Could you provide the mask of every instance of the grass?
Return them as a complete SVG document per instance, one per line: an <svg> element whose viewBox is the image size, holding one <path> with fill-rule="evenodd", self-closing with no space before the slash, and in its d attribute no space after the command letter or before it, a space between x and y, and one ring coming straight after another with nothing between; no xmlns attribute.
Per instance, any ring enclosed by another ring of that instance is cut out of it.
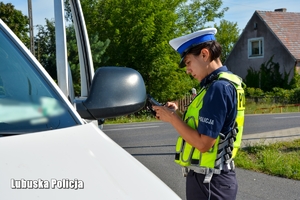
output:
<svg viewBox="0 0 300 200"><path fill-rule="evenodd" d="M157 121L154 116L150 113L146 112L144 112L137 114L133 114L119 117L113 118L105 119L105 124L112 124L125 123L142 122L146 122Z"/></svg>
<svg viewBox="0 0 300 200"><path fill-rule="evenodd" d="M295 104L284 104L286 105L278 104L260 103L251 102L247 102L246 105L245 114L259 114L272 113L276 113L295 112L299 112L300 110L300 105L299 103L297 107Z"/></svg>
<svg viewBox="0 0 300 200"><path fill-rule="evenodd" d="M262 145L258 144L253 146L249 146L239 150L239 151L235 159L235 163L237 167L264 173L270 175L282 177L296 180L300 180L300 139L292 141L284 142L279 142L272 144L266 145Z"/></svg>

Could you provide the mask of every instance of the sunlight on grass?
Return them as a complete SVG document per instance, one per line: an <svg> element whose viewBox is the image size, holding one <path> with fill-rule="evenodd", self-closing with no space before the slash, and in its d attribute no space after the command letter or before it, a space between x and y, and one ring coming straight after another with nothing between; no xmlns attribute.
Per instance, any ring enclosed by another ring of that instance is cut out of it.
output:
<svg viewBox="0 0 300 200"><path fill-rule="evenodd" d="M257 144L259 145L250 146L240 149L235 160L236 166L242 168L256 171L272 175L298 180L300 180L300 140L296 140L289 142L279 142L272 144L267 145L263 145Z"/></svg>
<svg viewBox="0 0 300 200"><path fill-rule="evenodd" d="M260 114L275 113L294 112L298 112L300 111L300 107L298 103L298 106L294 104L288 104L282 105L284 104L278 104L262 103L248 102L246 100L246 105L245 114Z"/></svg>
<svg viewBox="0 0 300 200"><path fill-rule="evenodd" d="M106 119L105 120L105 124L110 124L125 123L142 122L159 121L155 119L155 118L152 114L148 113L144 113L136 115L134 114L128 115L114 118Z"/></svg>

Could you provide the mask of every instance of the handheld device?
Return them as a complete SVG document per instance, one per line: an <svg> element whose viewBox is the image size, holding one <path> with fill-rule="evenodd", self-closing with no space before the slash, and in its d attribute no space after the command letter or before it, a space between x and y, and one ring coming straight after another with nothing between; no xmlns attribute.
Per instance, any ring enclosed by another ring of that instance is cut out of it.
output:
<svg viewBox="0 0 300 200"><path fill-rule="evenodd" d="M149 94L147 94L147 101L146 105L147 107L155 117L156 115L156 113L152 106L154 105L155 106L160 106L164 105L162 104L157 101Z"/></svg>
<svg viewBox="0 0 300 200"><path fill-rule="evenodd" d="M162 104L157 101L149 94L147 94L148 101L153 105L158 106L162 106Z"/></svg>

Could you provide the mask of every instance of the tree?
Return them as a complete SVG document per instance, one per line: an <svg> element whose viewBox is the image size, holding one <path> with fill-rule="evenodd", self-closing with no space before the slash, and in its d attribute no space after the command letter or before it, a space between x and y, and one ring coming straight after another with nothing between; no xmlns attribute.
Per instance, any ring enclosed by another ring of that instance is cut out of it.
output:
<svg viewBox="0 0 300 200"><path fill-rule="evenodd" d="M15 6L10 3L5 4L2 2L0 2L0 17L6 24L19 38L27 47L29 47L30 41L28 34L29 30L29 19L27 16L23 15L21 11L15 9L14 7Z"/></svg>
<svg viewBox="0 0 300 200"><path fill-rule="evenodd" d="M288 79L290 72L284 72L284 74L281 74L279 70L281 68L280 67L279 63L275 63L273 60L273 55L269 60L261 64L260 69L259 71L255 71L251 66L249 69L247 75L245 78L245 82L247 86L248 87L252 87L256 88L258 87L262 89L263 91L267 92L272 91L275 87L279 88L290 89L291 87L291 83L290 85Z"/></svg>
<svg viewBox="0 0 300 200"><path fill-rule="evenodd" d="M254 68L250 67L249 68L248 70L247 68L247 74L244 81L245 81L245 82L247 86L247 89L249 86L249 88L253 87L251 88L260 88L260 71L256 71Z"/></svg>
<svg viewBox="0 0 300 200"><path fill-rule="evenodd" d="M39 61L46 70L54 80L57 80L56 57L55 27L55 21L46 19L46 26L38 25L38 32L35 38L35 48L36 56ZM78 52L77 44L76 40L75 31L73 25L69 25L66 29L67 45L67 50L68 62L71 69L74 87L75 96L80 94L80 70ZM103 56L105 50L109 44L109 39L102 43L99 39L97 35L93 35L89 35L90 40L93 63L96 69L101 64L102 60L107 60L107 58Z"/></svg>
<svg viewBox="0 0 300 200"><path fill-rule="evenodd" d="M226 7L220 10L220 8L222 5L222 1L220 0L192 0L187 2L183 1L179 6L177 10L178 18L176 22L178 29L178 31L179 35L191 33L201 29L205 28L205 25L209 22L213 22L217 18L223 18L224 14L228 9L228 7Z"/></svg>
<svg viewBox="0 0 300 200"><path fill-rule="evenodd" d="M289 87L288 79L289 75L289 73L284 72L284 74L281 74L279 70L280 68L280 66L278 62L276 64L273 60L274 54L268 61L261 64L260 71L260 76L261 89L265 91L271 91L274 87L285 88Z"/></svg>
<svg viewBox="0 0 300 200"><path fill-rule="evenodd" d="M66 30L67 39L68 57L68 61L71 69L74 87L75 96L76 95L80 95L80 68L79 61L77 44L74 26L73 25L69 25ZM93 61L94 68L97 69L101 64L103 60L105 60L109 59L107 58L102 55L106 52L105 51L108 46L110 41L108 39L104 42L100 41L97 35L91 36L89 36Z"/></svg>
<svg viewBox="0 0 300 200"><path fill-rule="evenodd" d="M38 32L36 36L35 37L35 48L36 56L39 61L46 70L54 80L57 80L56 59L56 52L55 31L55 27L54 20L50 20L46 19L46 24L45 26L39 25L37 26L38 30Z"/></svg>
<svg viewBox="0 0 300 200"><path fill-rule="evenodd" d="M105 54L111 58L105 62L104 65L110 65L130 67L139 71L142 75L146 83L152 83L147 85L147 90L157 97L158 91L162 91L166 84L161 84L166 77L165 74L170 68L174 68L174 64L170 58L172 54L172 50L168 44L168 40L170 36L174 35L173 31L174 23L176 16L173 11L177 5L175 1L155 2L148 0L126 0L122 1L116 0L101 0L97 1L89 0L85 0L81 2L85 17L89 34L97 34L103 42L108 38L111 42ZM160 93L159 97L172 98L172 97Z"/></svg>
<svg viewBox="0 0 300 200"><path fill-rule="evenodd" d="M142 0L82 0L81 2L89 34L97 34L103 42L108 38L111 42L107 49L106 54L111 58L104 63L106 65L124 66L133 68L139 71L142 75L145 81L147 91L160 101L173 100L179 98L191 90L198 83L185 74L185 70L178 68L180 57L170 46L167 42L171 39L191 31L200 27L204 27L204 23L211 21L215 18L223 16L225 9L218 11L222 1L217 0L193 1L192 3L184 0L166 0L162 1Z"/></svg>
<svg viewBox="0 0 300 200"><path fill-rule="evenodd" d="M224 62L231 51L234 45L237 41L239 37L239 30L237 24L237 23L230 22L225 20L221 20L219 26L215 24L214 27L218 30L216 36L216 40L221 44L222 48L222 50L221 61Z"/></svg>

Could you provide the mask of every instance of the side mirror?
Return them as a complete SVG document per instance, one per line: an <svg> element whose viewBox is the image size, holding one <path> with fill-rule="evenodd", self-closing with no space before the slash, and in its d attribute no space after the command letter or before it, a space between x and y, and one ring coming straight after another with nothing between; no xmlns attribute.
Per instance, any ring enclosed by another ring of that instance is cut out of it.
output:
<svg viewBox="0 0 300 200"><path fill-rule="evenodd" d="M142 77L139 72L131 68L119 67L100 67L95 73L90 90L89 97L85 100L76 100L76 107L78 112L82 118L87 119L93 120L120 116L130 114L138 111L145 106L146 98L146 90L144 82Z"/></svg>

